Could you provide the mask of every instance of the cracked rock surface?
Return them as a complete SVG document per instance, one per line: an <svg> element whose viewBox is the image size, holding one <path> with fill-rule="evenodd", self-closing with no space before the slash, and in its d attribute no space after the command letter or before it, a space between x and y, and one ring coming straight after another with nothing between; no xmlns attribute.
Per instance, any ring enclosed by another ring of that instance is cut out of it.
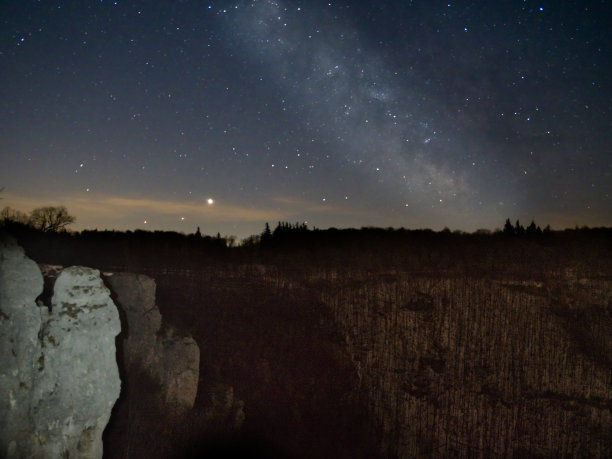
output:
<svg viewBox="0 0 612 459"><path fill-rule="evenodd" d="M83 267L72 267L64 269L57 278L50 308L36 305L36 299L43 290L43 278L36 263L27 257L21 247L11 238L0 234L0 457L67 457L102 458L102 433L110 417L112 407L119 396L121 383L116 360L115 339L121 328L118 312L97 270Z"/></svg>

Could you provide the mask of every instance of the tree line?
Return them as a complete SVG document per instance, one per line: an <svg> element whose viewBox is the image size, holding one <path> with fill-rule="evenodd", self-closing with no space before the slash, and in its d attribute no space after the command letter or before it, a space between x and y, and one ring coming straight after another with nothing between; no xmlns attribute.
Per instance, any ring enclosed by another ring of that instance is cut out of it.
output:
<svg viewBox="0 0 612 459"><path fill-rule="evenodd" d="M406 238L423 241L432 240L436 241L465 239L471 237L476 238L517 236L532 239L546 239L552 232L549 224L543 229L533 221L525 228L518 219L513 225L508 217L502 230L479 229L472 233L457 230L453 231L447 228L437 232L430 229L417 229L366 227L359 229L342 229L332 228L321 230L315 228L309 229L305 223L292 223L279 221L273 231L267 222L263 231L259 234L248 237L242 242L242 246L251 247L259 247L265 249L291 246L327 243L331 245L352 240L356 242L363 238L385 240L392 242L396 242Z"/></svg>
<svg viewBox="0 0 612 459"><path fill-rule="evenodd" d="M508 217L505 223L503 230L503 234L511 236L523 236L534 237L541 236L545 234L549 234L551 231L550 225L547 225L543 231L533 220L532 220L529 226L526 228L521 225L519 220L513 225Z"/></svg>
<svg viewBox="0 0 612 459"><path fill-rule="evenodd" d="M299 272L328 266L337 269L362 269L368 271L400 269L427 272L451 272L475 275L502 275L507 272L523 275L547 265L551 271L580 259L580 272L605 271L606 258L601 255L612 251L612 228L579 228L556 231L546 228L540 232L537 225L510 225L505 230L466 232L443 230L364 227L359 229L311 229L302 223L279 222L273 230L268 223L261 233L250 237L235 246L232 238L203 235L199 232L187 234L170 231L111 231L85 230L81 231L51 230L54 226L47 224L40 229L17 222L5 226L33 258L42 263L67 265L78 264L104 269L123 269L134 272L168 269L195 270L216 269L220 266L259 263L276 266L284 272Z"/></svg>
<svg viewBox="0 0 612 459"><path fill-rule="evenodd" d="M439 238L466 236L471 234L446 228L438 232L428 229L411 230L402 228L363 227L359 229L342 229L330 228L325 230L311 229L304 223L291 224L280 220L272 231L268 222L260 234L249 236L241 242L240 246L250 248L261 248L265 249L315 243L315 244L328 243L333 244L343 240L361 239L362 236L390 239L404 238L408 234L417 239L429 239L435 235ZM64 232L77 220L69 213L65 206L47 206L34 209L29 214L6 206L0 212L0 226L9 227L26 227L43 232ZM526 228L517 219L514 225L508 217L502 229L493 231L486 229L478 229L470 235L483 237L500 235L535 239L541 239L553 233L549 224L543 229L533 221ZM199 226L196 232L188 236L198 239L215 240L230 248L237 246L235 236L222 237L218 232L215 239L209 236L202 237ZM165 238L164 233L171 239L180 234L172 231L154 231L157 237ZM149 232L137 229L133 234L143 237ZM103 231L103 233L118 233L115 231Z"/></svg>
<svg viewBox="0 0 612 459"><path fill-rule="evenodd" d="M76 221L75 217L69 214L65 206L52 206L40 207L33 210L28 214L7 206L0 211L0 219L4 226L17 225L22 225L30 227L43 232L56 232L65 231L67 227Z"/></svg>

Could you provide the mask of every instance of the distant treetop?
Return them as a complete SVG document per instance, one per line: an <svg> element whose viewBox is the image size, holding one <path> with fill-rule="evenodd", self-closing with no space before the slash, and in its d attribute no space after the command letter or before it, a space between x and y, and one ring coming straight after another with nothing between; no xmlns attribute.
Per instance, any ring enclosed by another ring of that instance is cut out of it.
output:
<svg viewBox="0 0 612 459"><path fill-rule="evenodd" d="M11 224L19 224L26 225L44 232L52 232L65 231L68 226L75 222L76 218L69 214L65 206L61 206L55 207L51 206L35 208L29 215L6 206L0 213L0 217L4 225Z"/></svg>

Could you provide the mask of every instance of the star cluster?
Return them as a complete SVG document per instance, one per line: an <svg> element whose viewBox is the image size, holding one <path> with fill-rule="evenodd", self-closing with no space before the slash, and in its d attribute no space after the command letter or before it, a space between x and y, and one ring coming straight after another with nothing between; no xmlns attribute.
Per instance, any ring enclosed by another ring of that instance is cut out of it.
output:
<svg viewBox="0 0 612 459"><path fill-rule="evenodd" d="M171 229L192 232L198 225L205 231L245 236L260 231L265 221L305 221L314 226L391 226L472 229L498 226L507 216L557 226L612 224L610 34L606 19L612 13L605 1L567 2L533 1L470 2L426 1L337 2L264 0L242 1L7 1L1 6L0 57L2 72L0 125L1 179L5 205L30 208L49 203L65 204L77 216L78 227Z"/></svg>

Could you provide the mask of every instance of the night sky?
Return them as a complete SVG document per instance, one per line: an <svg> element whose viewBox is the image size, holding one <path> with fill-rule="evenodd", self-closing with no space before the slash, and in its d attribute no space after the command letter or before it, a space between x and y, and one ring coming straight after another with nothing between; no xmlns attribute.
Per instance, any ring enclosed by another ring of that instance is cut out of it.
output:
<svg viewBox="0 0 612 459"><path fill-rule="evenodd" d="M78 220L72 228L176 230L190 233L200 226L203 233L245 236L261 232L266 221L306 222L312 228L368 226L472 230L501 227L506 218L559 227L612 225L612 109L611 2L601 1L332 1L58 1L3 0L0 5L0 187L4 187L0 204L26 211L44 205L65 205Z"/></svg>

